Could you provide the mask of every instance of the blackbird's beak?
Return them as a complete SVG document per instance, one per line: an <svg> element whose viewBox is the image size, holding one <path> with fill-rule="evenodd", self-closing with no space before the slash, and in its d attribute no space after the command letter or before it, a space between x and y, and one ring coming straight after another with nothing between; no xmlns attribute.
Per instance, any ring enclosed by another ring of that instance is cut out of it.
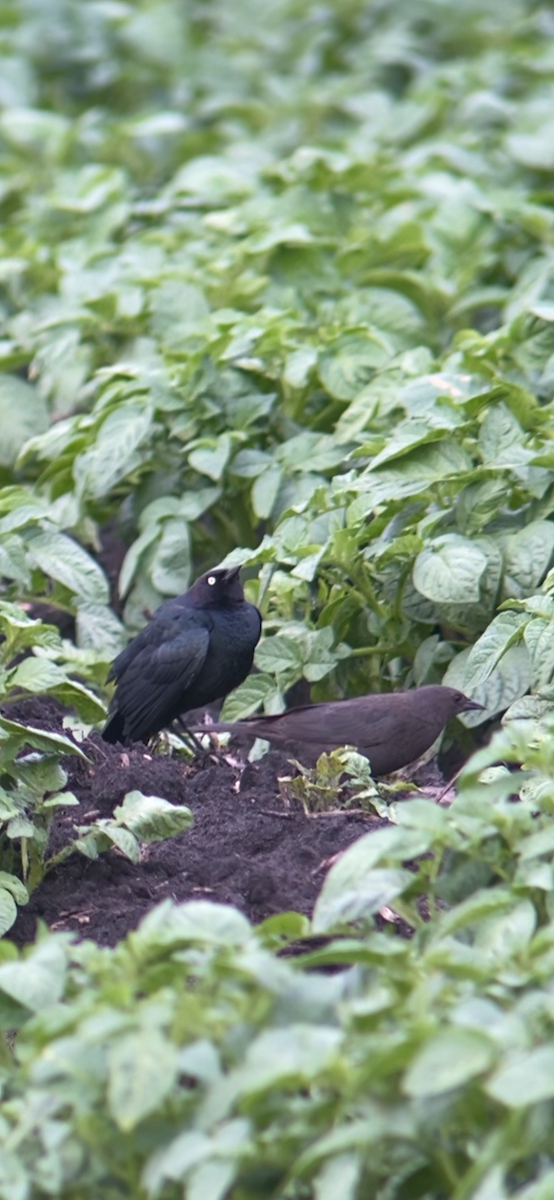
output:
<svg viewBox="0 0 554 1200"><path fill-rule="evenodd" d="M239 577L241 566L239 565L235 567L227 568L225 572L225 578L226 582L231 582Z"/></svg>
<svg viewBox="0 0 554 1200"><path fill-rule="evenodd" d="M464 711L476 710L477 711L484 711L485 707L484 705L474 700L468 698L464 706Z"/></svg>

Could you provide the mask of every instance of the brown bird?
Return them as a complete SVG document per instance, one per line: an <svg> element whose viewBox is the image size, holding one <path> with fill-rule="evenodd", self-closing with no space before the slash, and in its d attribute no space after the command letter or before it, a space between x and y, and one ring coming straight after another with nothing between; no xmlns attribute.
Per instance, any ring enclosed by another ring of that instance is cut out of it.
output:
<svg viewBox="0 0 554 1200"><path fill-rule="evenodd" d="M289 710L283 714L254 716L235 723L217 723L211 726L196 727L194 732L229 732L238 737L261 738L278 745L297 744L309 751L311 756L346 745L352 745L368 758L374 776L385 775L397 770L418 758L432 745L450 719L466 711L484 709L482 705L455 689L439 685L430 685L400 693L374 694L348 699L303 706Z"/></svg>

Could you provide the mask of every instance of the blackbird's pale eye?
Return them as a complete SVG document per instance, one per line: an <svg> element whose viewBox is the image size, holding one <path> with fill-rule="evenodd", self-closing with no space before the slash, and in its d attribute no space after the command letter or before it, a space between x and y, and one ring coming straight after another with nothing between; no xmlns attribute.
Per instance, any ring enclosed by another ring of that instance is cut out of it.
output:
<svg viewBox="0 0 554 1200"><path fill-rule="evenodd" d="M208 577L207 581L210 586L214 586L216 583L216 577L212 575Z"/></svg>

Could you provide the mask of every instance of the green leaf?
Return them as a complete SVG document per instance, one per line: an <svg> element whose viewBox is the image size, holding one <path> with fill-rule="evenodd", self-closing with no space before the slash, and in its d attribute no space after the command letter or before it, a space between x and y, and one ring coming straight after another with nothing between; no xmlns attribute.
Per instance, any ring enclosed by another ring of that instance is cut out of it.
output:
<svg viewBox="0 0 554 1200"><path fill-rule="evenodd" d="M0 886L12 894L17 904L23 905L27 903L29 898L27 889L20 879L4 871L0 871Z"/></svg>
<svg viewBox="0 0 554 1200"><path fill-rule="evenodd" d="M288 1081L301 1080L308 1082L333 1062L337 1056L343 1039L342 1031L335 1027L297 1023L289 1025L287 1029L270 1029L262 1032L249 1044L243 1064L236 1071L236 1089L239 1094L250 1095L282 1086Z"/></svg>
<svg viewBox="0 0 554 1200"><path fill-rule="evenodd" d="M59 1001L64 991L66 970L66 955L59 942L52 939L39 943L25 960L0 964L0 990L25 1007L38 1013L48 1006Z"/></svg>
<svg viewBox="0 0 554 1200"><path fill-rule="evenodd" d="M271 699L279 696L273 676L260 673L251 676L226 698L221 713L221 720L235 722L255 713L265 703Z"/></svg>
<svg viewBox="0 0 554 1200"><path fill-rule="evenodd" d="M122 805L114 808L114 817L117 823L125 825L135 836L148 843L171 837L189 828L193 822L192 812L187 806L173 804L161 797L145 795L138 791L132 791L126 794Z"/></svg>
<svg viewBox="0 0 554 1200"><path fill-rule="evenodd" d="M544 1045L520 1054L516 1054L505 1062L486 1084L486 1092L496 1100L510 1108L522 1108L551 1099L554 1095L554 1046Z"/></svg>
<svg viewBox="0 0 554 1200"><path fill-rule="evenodd" d="M32 560L47 575L61 583L82 600L95 604L107 604L109 597L109 589L105 575L96 562L72 539L61 533L52 532L35 535L29 545L29 554Z"/></svg>
<svg viewBox="0 0 554 1200"><path fill-rule="evenodd" d="M431 1038L416 1056L404 1078L403 1087L407 1095L419 1098L438 1095L459 1087L488 1069L496 1057L494 1044L491 1040L476 1032L460 1029L444 1029Z"/></svg>
<svg viewBox="0 0 554 1200"><path fill-rule="evenodd" d="M140 860L140 847L136 837L132 832L125 828L120 828L113 822L108 821L100 827L100 835L107 837L132 863L138 863ZM95 830L93 825L89 836L94 836ZM100 844L99 849L103 849Z"/></svg>
<svg viewBox="0 0 554 1200"><path fill-rule="evenodd" d="M315 933L325 933L345 923L370 916L392 903L413 881L413 877L408 871L382 868L368 871L363 879L355 878L350 886L341 882L340 886L329 876L317 901L314 912L313 927Z"/></svg>
<svg viewBox="0 0 554 1200"><path fill-rule="evenodd" d="M50 733L12 721L0 715L0 730L8 734L17 747L28 745L36 749L52 754L56 753L77 755L82 758L86 758L82 750L72 741L63 735Z"/></svg>
<svg viewBox="0 0 554 1200"><path fill-rule="evenodd" d="M112 661L124 647L126 638L122 624L113 611L104 604L80 603L76 615L77 645L82 649L91 649L107 661Z"/></svg>
<svg viewBox="0 0 554 1200"><path fill-rule="evenodd" d="M239 945L249 941L252 935L250 925L246 917L230 905L218 904L207 901L189 901L178 906L160 905L151 911L141 924L140 931L134 936L140 941L163 941L166 937L171 941L205 941L210 944Z"/></svg>
<svg viewBox="0 0 554 1200"><path fill-rule="evenodd" d="M189 464L201 474L206 475L216 482L220 480L231 453L232 445L231 438L227 433L216 439L205 439L193 450L189 454Z"/></svg>
<svg viewBox="0 0 554 1200"><path fill-rule="evenodd" d="M538 589L552 562L554 554L554 524L550 521L534 521L508 538L504 549L505 567L505 590L507 595L518 597L530 595Z"/></svg>
<svg viewBox="0 0 554 1200"><path fill-rule="evenodd" d="M255 664L265 674L277 676L292 673L301 672L303 657L299 644L283 635L278 635L272 638L265 638L258 644L255 654Z"/></svg>
<svg viewBox="0 0 554 1200"><path fill-rule="evenodd" d="M17 907L12 892L0 885L0 936L3 936L11 927L14 923L17 917Z"/></svg>
<svg viewBox="0 0 554 1200"><path fill-rule="evenodd" d="M385 365L390 355L390 349L383 338L353 334L342 337L333 349L322 354L319 359L319 375L322 383L330 395L341 401L352 400L362 389L377 370Z"/></svg>
<svg viewBox="0 0 554 1200"><path fill-rule="evenodd" d="M256 516L262 520L269 518L273 509L282 479L282 473L280 467L270 467L257 477L252 488L252 503Z"/></svg>
<svg viewBox="0 0 554 1200"><path fill-rule="evenodd" d="M454 534L445 534L435 540L417 556L413 571L413 581L416 588L422 595L438 604L451 603L455 604L476 603L480 600L480 581L487 567L487 559L483 551L469 540Z"/></svg>
<svg viewBox="0 0 554 1200"><path fill-rule="evenodd" d="M318 1174L314 1182L314 1190L315 1200L335 1200L339 1195L342 1200L355 1200L357 1193L357 1186L361 1172L361 1163L357 1155L344 1153L328 1160Z"/></svg>
<svg viewBox="0 0 554 1200"><path fill-rule="evenodd" d="M157 540L150 570L152 582L160 593L172 596L177 595L187 590L191 576L191 551L188 525L182 520L166 520L162 528L161 535Z"/></svg>
<svg viewBox="0 0 554 1200"><path fill-rule="evenodd" d="M442 681L445 685L459 688L484 705L485 712L469 712L461 716L461 722L470 728L480 724L495 714L504 712L512 704L526 693L531 681L531 671L528 652L522 645L510 645L489 672L490 661L486 656L486 643L477 654L477 642L471 650L465 650L455 657L449 665ZM492 643L492 654L496 657L494 643ZM487 633L493 628L491 624Z"/></svg>
<svg viewBox="0 0 554 1200"><path fill-rule="evenodd" d="M522 639L524 628L520 615L512 612L502 612L495 618L471 649L467 658L464 662L464 679L467 690L474 694L476 689L486 682L509 649Z"/></svg>
<svg viewBox="0 0 554 1200"><path fill-rule="evenodd" d="M95 439L86 451L75 459L75 482L79 490L97 499L107 495L116 484L137 469L141 463L141 447L151 431L153 415L149 404L122 404L107 416L98 429ZM97 597L88 596L92 601Z"/></svg>
<svg viewBox="0 0 554 1200"><path fill-rule="evenodd" d="M16 376L0 373L0 426L3 430L0 445L0 466L9 467L14 465L20 452L28 439L46 430L48 426L48 409L44 398L37 389Z"/></svg>
<svg viewBox="0 0 554 1200"><path fill-rule="evenodd" d="M223 1200L229 1193L229 1189L237 1173L237 1164L233 1162L215 1161L200 1165L191 1171L187 1185L187 1200Z"/></svg>
<svg viewBox="0 0 554 1200"><path fill-rule="evenodd" d="M108 1051L108 1109L118 1128L124 1131L132 1130L146 1117L159 1107L173 1088L177 1073L175 1047L153 1028L146 1032L124 1034Z"/></svg>

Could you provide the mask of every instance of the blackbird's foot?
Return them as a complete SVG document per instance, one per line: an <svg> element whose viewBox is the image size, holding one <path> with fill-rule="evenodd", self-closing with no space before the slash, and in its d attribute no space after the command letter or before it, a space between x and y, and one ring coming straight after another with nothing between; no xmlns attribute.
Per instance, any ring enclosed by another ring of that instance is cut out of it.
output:
<svg viewBox="0 0 554 1200"><path fill-rule="evenodd" d="M178 717L172 727L177 736L186 744L195 756L204 755L207 753L204 749L199 738L191 731L187 728L186 724L182 718ZM175 724L179 725L179 730L175 729Z"/></svg>

